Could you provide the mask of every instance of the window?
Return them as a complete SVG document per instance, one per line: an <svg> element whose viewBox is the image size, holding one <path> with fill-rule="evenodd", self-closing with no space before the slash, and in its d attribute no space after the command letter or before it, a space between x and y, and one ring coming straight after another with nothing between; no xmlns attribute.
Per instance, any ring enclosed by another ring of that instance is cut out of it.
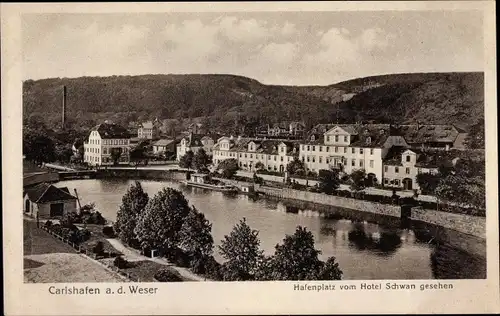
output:
<svg viewBox="0 0 500 316"><path fill-rule="evenodd" d="M253 158L253 154L250 154L250 158Z"/></svg>
<svg viewBox="0 0 500 316"><path fill-rule="evenodd" d="M365 161L361 160L359 162L359 166L362 167L363 167L364 163L363 162Z"/></svg>
<svg viewBox="0 0 500 316"><path fill-rule="evenodd" d="M355 148L352 148L352 152L354 155L356 151Z"/></svg>
<svg viewBox="0 0 500 316"><path fill-rule="evenodd" d="M307 162L310 162L310 158L311 157L307 156Z"/></svg>
<svg viewBox="0 0 500 316"><path fill-rule="evenodd" d="M344 153L347 153L347 147L344 147Z"/></svg>
<svg viewBox="0 0 500 316"><path fill-rule="evenodd" d="M322 163L322 157L319 157L319 163Z"/></svg>
<svg viewBox="0 0 500 316"><path fill-rule="evenodd" d="M283 162L283 156L280 157L282 162Z"/></svg>
<svg viewBox="0 0 500 316"><path fill-rule="evenodd" d="M330 147L326 146L326 152L329 152Z"/></svg>
<svg viewBox="0 0 500 316"><path fill-rule="evenodd" d="M330 136L327 136L327 142L330 142Z"/></svg>
<svg viewBox="0 0 500 316"><path fill-rule="evenodd" d="M314 164L315 160L315 156L312 156L312 161Z"/></svg>
<svg viewBox="0 0 500 316"><path fill-rule="evenodd" d="M369 164L370 168L373 168L374 166L374 160L370 160Z"/></svg>
<svg viewBox="0 0 500 316"><path fill-rule="evenodd" d="M270 154L269 156L268 154L268 160L271 160L272 159Z"/></svg>
<svg viewBox="0 0 500 316"><path fill-rule="evenodd" d="M319 146L319 151L322 152L323 147L321 146Z"/></svg>
<svg viewBox="0 0 500 316"><path fill-rule="evenodd" d="M300 145L300 149L303 150L304 150L304 145Z"/></svg>
<svg viewBox="0 0 500 316"><path fill-rule="evenodd" d="M400 185L400 180L399 179L395 179L394 182L395 185L398 186Z"/></svg>
<svg viewBox="0 0 500 316"><path fill-rule="evenodd" d="M280 151L283 152L284 152L284 147L281 147Z"/></svg>
<svg viewBox="0 0 500 316"><path fill-rule="evenodd" d="M326 158L326 163L329 164L330 162L329 158Z"/></svg>
<svg viewBox="0 0 500 316"><path fill-rule="evenodd" d="M302 157L302 162L306 161L305 160L305 157L303 155Z"/></svg>
<svg viewBox="0 0 500 316"><path fill-rule="evenodd" d="M384 183L386 186L389 182L387 178L384 178Z"/></svg>
<svg viewBox="0 0 500 316"><path fill-rule="evenodd" d="M276 156L274 156L274 161L276 161Z"/></svg>
<svg viewBox="0 0 500 316"><path fill-rule="evenodd" d="M316 150L315 146L312 146L312 151L315 151Z"/></svg>
<svg viewBox="0 0 500 316"><path fill-rule="evenodd" d="M247 158L247 154L245 152L244 157Z"/></svg>
<svg viewBox="0 0 500 316"><path fill-rule="evenodd" d="M372 147L370 150L370 155L373 155L374 154L374 150Z"/></svg>
<svg viewBox="0 0 500 316"><path fill-rule="evenodd" d="M407 167L406 170L406 174L410 174L410 168Z"/></svg>
<svg viewBox="0 0 500 316"><path fill-rule="evenodd" d="M308 144L307 149L308 152L310 150L310 146Z"/></svg>
<svg viewBox="0 0 500 316"><path fill-rule="evenodd" d="M348 142L348 136L344 136L344 142Z"/></svg>
<svg viewBox="0 0 500 316"><path fill-rule="evenodd" d="M355 167L356 161L355 159L352 159L352 166Z"/></svg>
<svg viewBox="0 0 500 316"><path fill-rule="evenodd" d="M362 153L363 155L363 150L364 152L363 148L360 148L359 150L361 155Z"/></svg>
<svg viewBox="0 0 500 316"><path fill-rule="evenodd" d="M399 173L399 167L395 167L395 173Z"/></svg>
<svg viewBox="0 0 500 316"><path fill-rule="evenodd" d="M337 153L338 151L338 147L335 146L334 148L334 152Z"/></svg>
<svg viewBox="0 0 500 316"><path fill-rule="evenodd" d="M410 162L411 160L411 156L410 155L406 155L406 162Z"/></svg>
<svg viewBox="0 0 500 316"><path fill-rule="evenodd" d="M338 142L339 140L339 136L337 135L335 135L335 142Z"/></svg>

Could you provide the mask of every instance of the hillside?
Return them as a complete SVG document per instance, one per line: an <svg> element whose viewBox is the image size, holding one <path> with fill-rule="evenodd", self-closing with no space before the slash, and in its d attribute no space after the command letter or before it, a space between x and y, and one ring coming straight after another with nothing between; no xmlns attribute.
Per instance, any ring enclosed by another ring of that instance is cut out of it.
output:
<svg viewBox="0 0 500 316"><path fill-rule="evenodd" d="M240 124L251 124L271 123L287 119L304 121L310 126L317 123L335 121L338 115L340 121L372 120L384 122L406 122L445 123L454 124L467 130L472 126L483 124L483 73L425 73L387 75L355 79L327 86L304 86L300 87L264 85L253 79L231 75L158 75L62 78L25 81L23 85L23 108L25 118L35 115L40 116L50 125L59 123L62 99L62 86L66 85L68 89L67 108L68 120L81 126L89 125L101 120L109 119L122 123L134 120L144 120L156 117L164 119L179 118L210 117L213 124L222 128L234 127Z"/></svg>

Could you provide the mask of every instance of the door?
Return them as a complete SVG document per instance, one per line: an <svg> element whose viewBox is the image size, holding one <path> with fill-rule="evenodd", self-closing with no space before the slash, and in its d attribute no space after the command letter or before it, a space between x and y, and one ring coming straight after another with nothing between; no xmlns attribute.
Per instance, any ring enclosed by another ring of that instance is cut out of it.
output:
<svg viewBox="0 0 500 316"><path fill-rule="evenodd" d="M25 204L25 212L28 213L30 212L30 203L29 199L26 199Z"/></svg>
<svg viewBox="0 0 500 316"><path fill-rule="evenodd" d="M405 190L412 190L412 179L406 178L404 179L403 180L403 185Z"/></svg>
<svg viewBox="0 0 500 316"><path fill-rule="evenodd" d="M64 204L62 203L55 203L50 205L50 217L62 217L64 212Z"/></svg>

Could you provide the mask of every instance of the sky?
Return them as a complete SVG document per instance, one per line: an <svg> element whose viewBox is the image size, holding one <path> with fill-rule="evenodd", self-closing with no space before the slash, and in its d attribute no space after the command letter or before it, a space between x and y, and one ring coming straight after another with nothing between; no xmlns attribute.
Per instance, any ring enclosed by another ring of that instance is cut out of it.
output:
<svg viewBox="0 0 500 316"><path fill-rule="evenodd" d="M23 80L64 77L158 74L212 73L241 75L255 79L265 84L296 85L326 85L355 78L381 74L419 72L483 71L483 18L481 11L380 11L372 12L362 11L338 12L289 12L183 13L95 14L24 14L22 20Z"/></svg>

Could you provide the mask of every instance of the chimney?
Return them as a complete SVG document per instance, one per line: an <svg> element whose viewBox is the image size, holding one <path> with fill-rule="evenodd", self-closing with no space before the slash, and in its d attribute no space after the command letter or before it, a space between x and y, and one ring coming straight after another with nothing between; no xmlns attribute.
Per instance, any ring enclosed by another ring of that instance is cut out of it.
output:
<svg viewBox="0 0 500 316"><path fill-rule="evenodd" d="M65 128L66 112L66 106L67 90L66 86L63 86L63 90L62 107L62 117L61 128L63 129Z"/></svg>

